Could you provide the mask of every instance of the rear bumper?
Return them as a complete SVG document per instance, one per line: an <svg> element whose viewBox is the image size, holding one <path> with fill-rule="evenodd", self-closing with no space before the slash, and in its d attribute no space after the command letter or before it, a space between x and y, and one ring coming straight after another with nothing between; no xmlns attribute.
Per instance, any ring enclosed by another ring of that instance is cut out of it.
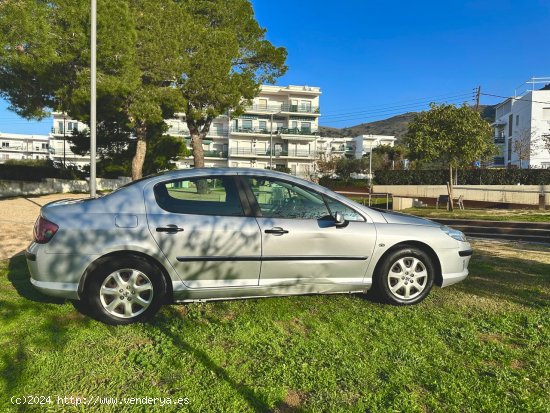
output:
<svg viewBox="0 0 550 413"><path fill-rule="evenodd" d="M34 280L36 279L31 278L30 281L33 286L39 291L44 294L50 296L76 300L79 299L78 292L78 283L49 282Z"/></svg>

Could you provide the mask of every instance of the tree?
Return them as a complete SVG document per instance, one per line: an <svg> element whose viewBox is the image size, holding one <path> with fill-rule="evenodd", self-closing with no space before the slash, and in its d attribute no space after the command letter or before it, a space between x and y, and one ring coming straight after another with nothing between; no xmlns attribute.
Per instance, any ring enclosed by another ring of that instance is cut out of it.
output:
<svg viewBox="0 0 550 413"><path fill-rule="evenodd" d="M405 141L412 156L417 159L428 161L442 161L448 166L449 174L448 192L450 200L449 207L453 210L453 193L452 189L453 181L453 169L459 166L470 165L476 160L487 159L497 152L493 141L491 127L487 121L483 120L478 112L466 105L459 107L446 104L437 105L432 103L429 111L424 111L416 115L409 125Z"/></svg>
<svg viewBox="0 0 550 413"><path fill-rule="evenodd" d="M261 83L273 83L275 79L285 73L286 49L275 47L265 39L265 30L260 27L254 16L252 6L249 0L227 0L223 1L201 0L180 2L188 16L192 16L188 26L193 35L186 45L185 61L183 74L177 81L177 86L185 102L183 109L191 138L195 167L204 167L203 138L208 134L213 119L222 114L239 115L257 94Z"/></svg>
<svg viewBox="0 0 550 413"><path fill-rule="evenodd" d="M328 176L330 177L336 172L337 160L335 157L328 153L320 153L316 161L318 173L322 176Z"/></svg>
<svg viewBox="0 0 550 413"><path fill-rule="evenodd" d="M401 145L389 146L391 145L379 145L373 149L373 169L390 169L394 170L397 163L397 169L402 169L402 162L405 157L407 153L407 148Z"/></svg>
<svg viewBox="0 0 550 413"><path fill-rule="evenodd" d="M168 117L183 107L184 101L174 84L181 77L188 40L192 35L189 29L188 17L179 1L153 0L125 0L117 1L99 0L97 40L98 47L97 66L97 95L98 123L116 127L136 137L135 151L132 161L132 178L141 178L147 149L148 129L157 127ZM65 111L73 118L89 123L90 82L90 51L89 26L90 12L88 0L56 0L45 2L30 0L5 0L0 5L0 96L10 101L10 108L23 117L40 119L48 115L49 110Z"/></svg>
<svg viewBox="0 0 550 413"><path fill-rule="evenodd" d="M536 142L536 131L532 131L528 128L521 130L518 136L513 141L512 146L513 152L517 155L520 162L520 169L522 168L522 164L524 160L529 161L532 149L535 150Z"/></svg>

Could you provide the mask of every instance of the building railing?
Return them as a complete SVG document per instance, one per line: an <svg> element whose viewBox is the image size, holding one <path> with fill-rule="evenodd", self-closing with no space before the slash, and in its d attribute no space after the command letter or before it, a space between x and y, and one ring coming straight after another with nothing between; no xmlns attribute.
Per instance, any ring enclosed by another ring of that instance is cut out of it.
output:
<svg viewBox="0 0 550 413"><path fill-rule="evenodd" d="M6 147L0 147L0 153L1 151L10 152L17 152L36 153L48 153L50 149L46 148L37 148L29 146L30 147L16 146L10 146Z"/></svg>
<svg viewBox="0 0 550 413"><path fill-rule="evenodd" d="M497 144L504 144L505 142L505 138L504 136L500 136L498 137L494 137L494 143Z"/></svg>
<svg viewBox="0 0 550 413"><path fill-rule="evenodd" d="M231 132L240 133L262 134L270 134L270 130L266 129L253 128L233 127L232 126L231 131ZM277 132L275 129L273 132L275 135Z"/></svg>
<svg viewBox="0 0 550 413"><path fill-rule="evenodd" d="M271 156L275 157L286 156L290 157L313 158L316 156L317 152L313 150L307 150L293 149L289 150L286 148L282 149L278 148L274 148ZM270 156L270 149L243 148L230 148L229 153L231 155L258 156Z"/></svg>
<svg viewBox="0 0 550 413"><path fill-rule="evenodd" d="M227 151L219 150L221 151L211 150L207 150L209 151L204 151L204 156L207 157L226 158L228 157L228 153Z"/></svg>
<svg viewBox="0 0 550 413"><path fill-rule="evenodd" d="M282 104L258 105L251 105L245 106L245 111L261 112L270 113L286 112L295 113L301 113L320 114L320 106L300 105L294 105L286 103L280 103Z"/></svg>
<svg viewBox="0 0 550 413"><path fill-rule="evenodd" d="M320 133L319 132L310 128L280 128L280 130L279 130L281 134L298 135L312 135L316 136Z"/></svg>
<svg viewBox="0 0 550 413"><path fill-rule="evenodd" d="M51 129L51 133L53 134L64 135L64 134L69 136L73 134L73 131L77 131L78 133L78 129L76 128L71 129L67 129L66 128L65 133L63 128L53 127Z"/></svg>

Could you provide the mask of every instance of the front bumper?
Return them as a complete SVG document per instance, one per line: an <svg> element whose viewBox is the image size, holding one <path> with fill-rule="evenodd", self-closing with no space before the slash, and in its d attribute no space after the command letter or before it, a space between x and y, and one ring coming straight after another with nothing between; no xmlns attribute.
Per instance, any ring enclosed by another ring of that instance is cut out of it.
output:
<svg viewBox="0 0 550 413"><path fill-rule="evenodd" d="M464 280L469 274L468 267L473 251L469 243L467 242L459 242L459 249L449 249L440 254L440 259L442 270L442 280L441 287L446 287Z"/></svg>

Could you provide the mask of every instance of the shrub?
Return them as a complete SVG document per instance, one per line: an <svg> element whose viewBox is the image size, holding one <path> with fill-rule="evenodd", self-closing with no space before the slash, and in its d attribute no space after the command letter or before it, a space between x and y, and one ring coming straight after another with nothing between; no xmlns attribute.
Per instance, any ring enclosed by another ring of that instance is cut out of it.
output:
<svg viewBox="0 0 550 413"><path fill-rule="evenodd" d="M2 164L0 164L0 179L7 180L40 181L45 178L76 179L82 179L83 177L82 173L75 169L67 169L57 168L50 164L43 162L31 161L33 162L13 162Z"/></svg>
<svg viewBox="0 0 550 413"><path fill-rule="evenodd" d="M464 169L458 171L458 185L514 185L518 184L527 185L546 185L550 184L550 169ZM376 171L374 177L374 183L380 185L445 185L448 180L448 170L386 170L382 171Z"/></svg>

